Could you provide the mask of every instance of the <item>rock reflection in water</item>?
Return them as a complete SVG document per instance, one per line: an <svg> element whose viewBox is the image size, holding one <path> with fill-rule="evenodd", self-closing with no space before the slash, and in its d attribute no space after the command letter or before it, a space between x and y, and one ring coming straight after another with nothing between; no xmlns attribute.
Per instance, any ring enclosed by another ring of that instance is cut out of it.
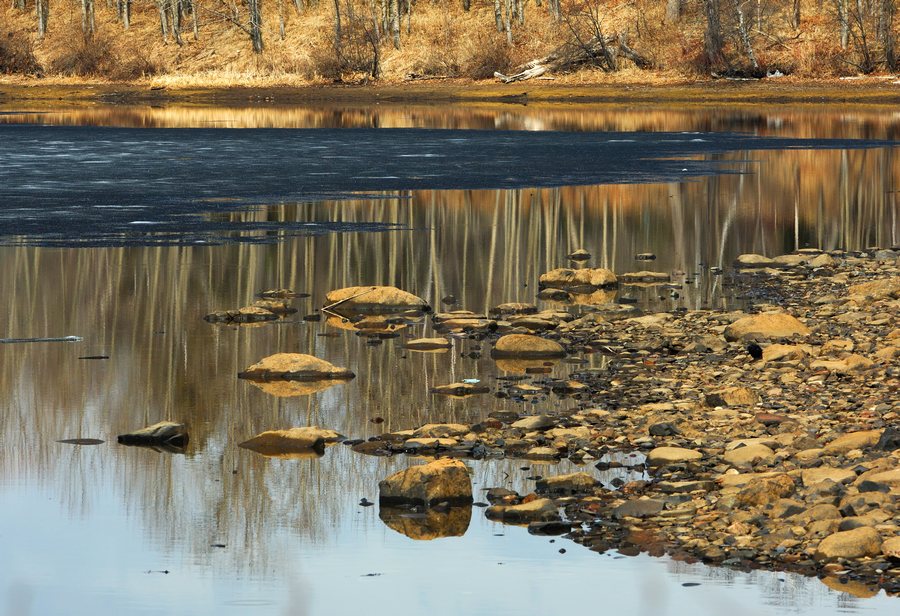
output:
<svg viewBox="0 0 900 616"><path fill-rule="evenodd" d="M426 508L422 511L412 510L408 508L380 506L379 517L386 526L397 532L415 540L430 540L447 537L459 537L465 534L469 526L472 514L472 506L457 506L437 508Z"/></svg>

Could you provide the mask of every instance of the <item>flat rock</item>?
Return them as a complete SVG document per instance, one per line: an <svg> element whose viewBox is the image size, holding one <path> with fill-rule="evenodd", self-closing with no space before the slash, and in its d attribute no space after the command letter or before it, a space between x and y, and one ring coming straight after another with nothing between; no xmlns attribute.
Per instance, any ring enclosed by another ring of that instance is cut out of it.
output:
<svg viewBox="0 0 900 616"><path fill-rule="evenodd" d="M886 539L882 544L881 549L884 556L897 560L900 560L900 535Z"/></svg>
<svg viewBox="0 0 900 616"><path fill-rule="evenodd" d="M701 460L704 456L701 452L685 448L664 446L651 450L647 456L647 464L651 466L663 466L671 464L678 464L688 462Z"/></svg>
<svg viewBox="0 0 900 616"><path fill-rule="evenodd" d="M618 519L626 517L631 517L640 518L653 516L658 514L664 509L665 501L654 499L632 499L616 507L613 511L613 516Z"/></svg>
<svg viewBox="0 0 900 616"><path fill-rule="evenodd" d="M344 440L343 436L333 430L314 427L298 427L282 430L265 431L254 437L239 444L238 446L270 457L274 457L312 450L322 450L327 443L334 443Z"/></svg>
<svg viewBox="0 0 900 616"><path fill-rule="evenodd" d="M799 360L809 356L809 346L803 345L771 344L764 348L762 354L762 360L765 362L788 360Z"/></svg>
<svg viewBox="0 0 900 616"><path fill-rule="evenodd" d="M508 334L498 339L491 354L495 358L557 358L564 357L566 353L563 347L557 342L532 335L524 334Z"/></svg>
<svg viewBox="0 0 900 616"><path fill-rule="evenodd" d="M518 428L528 431L541 430L550 428L556 425L556 420L550 416L544 415L537 415L533 416L527 416L511 424L511 427Z"/></svg>
<svg viewBox="0 0 900 616"><path fill-rule="evenodd" d="M848 290L850 299L862 303L891 298L900 298L900 275L896 275L886 279L882 279L850 286Z"/></svg>
<svg viewBox="0 0 900 616"><path fill-rule="evenodd" d="M643 283L654 283L659 284L666 283L671 281L671 275L663 272L643 271L639 271L637 272L629 272L618 275L618 279L624 284Z"/></svg>
<svg viewBox="0 0 900 616"><path fill-rule="evenodd" d="M845 469L832 467L816 467L802 470L801 475L804 486L811 487L823 481L828 480L841 484L845 484L853 482L857 476L855 472L849 469Z"/></svg>
<svg viewBox="0 0 900 616"><path fill-rule="evenodd" d="M413 433L413 437L456 437L464 435L470 431L470 427L463 424L444 423L440 424L426 424L416 429Z"/></svg>
<svg viewBox="0 0 900 616"><path fill-rule="evenodd" d="M537 307L533 304L527 303L512 302L501 304L490 309L489 315L497 317L498 316L525 315L537 313Z"/></svg>
<svg viewBox="0 0 900 616"><path fill-rule="evenodd" d="M756 443L732 449L728 451L724 454L725 461L735 467L752 466L758 464L764 464L773 462L775 458L774 451L765 445L760 443Z"/></svg>
<svg viewBox="0 0 900 616"><path fill-rule="evenodd" d="M849 433L842 435L825 445L824 449L826 454L835 454L844 453L856 449L864 449L874 447L879 441L882 434L882 430L868 430Z"/></svg>
<svg viewBox="0 0 900 616"><path fill-rule="evenodd" d="M737 341L749 336L759 336L771 339L789 338L795 336L806 336L810 334L810 329L793 316L783 312L771 312L748 316L737 320L725 327L724 336L728 341Z"/></svg>
<svg viewBox="0 0 900 616"><path fill-rule="evenodd" d="M872 481L870 482L885 484L894 487L900 487L900 468L890 470L872 473L865 476L865 480Z"/></svg>
<svg viewBox="0 0 900 616"><path fill-rule="evenodd" d="M566 268L559 268L541 275L539 279L539 287L544 288L551 288L567 290L577 289L581 290L614 287L617 283L616 275L610 270L601 268L587 268L574 270Z"/></svg>
<svg viewBox="0 0 900 616"><path fill-rule="evenodd" d="M743 486L737 496L737 504L744 506L763 506L791 496L796 491L796 486L792 478L784 473L775 473L770 476L762 477L754 477Z"/></svg>
<svg viewBox="0 0 900 616"><path fill-rule="evenodd" d="M426 301L415 295L392 286L354 286L331 291L326 294L326 301L330 310L341 314L354 313L394 313L408 311L429 312L430 308Z"/></svg>
<svg viewBox="0 0 900 616"><path fill-rule="evenodd" d="M548 477L537 481L536 486L537 491L543 493L548 493L556 495L567 495L590 492L594 487L598 485L598 481L590 475L584 472L578 472L569 474L552 477Z"/></svg>
<svg viewBox="0 0 900 616"><path fill-rule="evenodd" d="M811 363L810 370L825 370L840 374L848 374L864 372L874 367L874 362L865 357L858 354L852 354L840 360L818 360Z"/></svg>
<svg viewBox="0 0 900 616"><path fill-rule="evenodd" d="M460 397L475 395L485 394L490 392L490 388L486 385L481 384L463 383L459 382L450 384L432 387L430 391L433 394L446 395Z"/></svg>
<svg viewBox="0 0 900 616"><path fill-rule="evenodd" d="M852 530L837 532L827 537L820 542L816 552L816 558L820 560L853 559L880 555L882 548L882 539L877 530L868 526L864 526Z"/></svg>
<svg viewBox="0 0 900 616"><path fill-rule="evenodd" d="M723 406L752 406L757 404L760 400L759 395L749 388L738 386L734 386L716 390L705 395L705 401L707 405L712 407Z"/></svg>
<svg viewBox="0 0 900 616"><path fill-rule="evenodd" d="M344 368L340 368L326 361L310 355L291 353L279 353L267 357L252 365L238 375L239 378L257 381L282 380L310 381L321 380L342 380L351 379L355 377L353 372Z"/></svg>
<svg viewBox="0 0 900 616"><path fill-rule="evenodd" d="M184 448L190 439L184 424L168 421L164 421L143 428L133 432L118 435L117 439L118 443L129 445L156 445L169 446L177 448Z"/></svg>
<svg viewBox="0 0 900 616"><path fill-rule="evenodd" d="M452 346L452 342L445 338L440 337L438 338L420 338L407 341L403 346L407 349L415 351L441 351L450 349Z"/></svg>
<svg viewBox="0 0 900 616"><path fill-rule="evenodd" d="M739 255L735 261L735 266L741 268L758 268L771 267L777 264L776 261L763 255L751 253Z"/></svg>
<svg viewBox="0 0 900 616"><path fill-rule="evenodd" d="M446 501L452 504L469 504L473 501L471 481L467 467L461 461L453 459L439 459L424 465L411 467L393 474L379 483L379 499L384 504L411 504L428 506Z"/></svg>
<svg viewBox="0 0 900 616"><path fill-rule="evenodd" d="M540 521L555 521L561 519L558 508L550 498L538 498L526 503L515 505L495 505L488 508L485 513L487 518L507 523L516 524Z"/></svg>

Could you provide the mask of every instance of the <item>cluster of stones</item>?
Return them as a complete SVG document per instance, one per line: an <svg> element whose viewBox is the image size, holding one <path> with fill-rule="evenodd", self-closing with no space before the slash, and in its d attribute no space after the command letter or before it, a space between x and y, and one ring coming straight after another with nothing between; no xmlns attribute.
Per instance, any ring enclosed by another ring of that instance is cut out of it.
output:
<svg viewBox="0 0 900 616"><path fill-rule="evenodd" d="M583 306L578 314L523 304L500 305L488 315L456 313L434 315L437 331L493 344L492 354L498 362L514 359L518 374L499 378L494 388L479 383L475 392L459 388L436 393L482 393L528 401L532 397L568 396L576 402L538 416L497 410L475 424L431 424L350 443L359 453L390 455L402 452L451 458L508 457L570 461L606 467L609 452L640 452L646 456L647 478L619 485L600 485L588 472L542 480L529 495L493 492L488 515L499 520L535 524L534 532L562 526L574 540L601 551L609 548L680 554L708 562L831 574L841 589L864 593L879 587L900 593L900 393L900 262L894 250L852 254L803 251L769 260L742 255L732 281L744 296L769 300L738 311L693 310L640 316L620 305ZM570 295L602 291L617 280L594 269L552 271L541 283ZM546 367L565 355L576 367L564 380L546 377ZM593 352L608 356L603 369L579 369L577 360Z"/></svg>
<svg viewBox="0 0 900 616"><path fill-rule="evenodd" d="M299 311L291 306L289 300L307 295L298 294L288 289L274 289L258 293L258 299L248 306L235 309L220 310L207 314L204 318L207 322L216 323L234 323L238 324L259 323L276 320Z"/></svg>

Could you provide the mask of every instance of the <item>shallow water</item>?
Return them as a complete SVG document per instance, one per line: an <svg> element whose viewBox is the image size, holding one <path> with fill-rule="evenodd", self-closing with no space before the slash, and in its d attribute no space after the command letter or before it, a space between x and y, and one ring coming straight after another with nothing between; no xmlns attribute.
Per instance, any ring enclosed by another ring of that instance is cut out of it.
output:
<svg viewBox="0 0 900 616"><path fill-rule="evenodd" d="M387 191L377 199L352 197L223 208L203 215L207 227L184 234L132 236L117 246L73 247L72 234L7 235L1 248L0 291L9 299L0 338L81 336L83 341L0 345L0 499L0 541L0 604L9 614L110 613L222 613L327 614L417 611L451 614L619 609L622 613L894 613L897 601L882 594L866 600L828 589L820 580L781 573L745 573L662 559L597 554L560 538L532 537L523 529L488 522L476 506L463 536L414 541L383 524L375 507L358 507L359 498L377 499L377 482L411 460L369 458L334 445L319 459L269 460L235 446L260 431L294 425L322 425L358 439L431 421L476 421L493 410L525 407L489 396L458 400L430 396L429 387L469 377L493 383L501 372L491 359L462 357L478 343L457 341L449 354L404 352L397 339L370 346L364 338L324 322L303 322L332 288L361 284L397 284L439 305L448 293L457 296L460 307L480 311L502 301L533 301L539 273L564 264L568 251L584 246L598 263L622 272L643 269L673 272L681 287L661 292L626 287L619 294L651 309L732 305L740 301L709 267L729 264L741 252L777 254L808 245L851 250L898 243L897 189L900 171L892 148L732 151L704 155L745 172L657 184L470 190ZM608 115L579 112L580 121L547 110L451 110L441 113L348 110L345 116L416 128L485 126L492 117L501 128L629 129L677 131L777 125L775 116L729 119L726 112L649 117L646 111ZM357 379L308 396L275 398L235 374L260 358L277 351L309 352L357 372ZM808 115L798 112L774 137L895 139L900 119L878 115ZM258 290L287 286L313 295L297 301L298 316L259 327L222 327L201 320L209 311L246 305ZM163 419L187 421L192 440L184 456L118 446L115 435ZM571 472L572 464L542 465L510 460L473 463L476 490L501 485L527 492L534 476ZM192 110L181 126L234 114L271 126L330 126L318 110ZM171 110L116 110L117 116L58 114L61 123L131 125L120 118L181 117ZM528 406L537 410L579 401L556 397ZM398 332L404 337L430 333L425 321ZM66 438L100 438L100 446L56 443ZM81 190L78 167L69 170L72 188ZM588 367L603 368L603 357L587 356ZM655 252L656 261L634 261L640 252ZM605 482L611 480L589 464L582 468ZM183 199L182 186L172 185L171 199ZM9 177L2 190L15 190L16 177ZM554 376L572 369L561 362ZM108 354L109 360L77 359Z"/></svg>

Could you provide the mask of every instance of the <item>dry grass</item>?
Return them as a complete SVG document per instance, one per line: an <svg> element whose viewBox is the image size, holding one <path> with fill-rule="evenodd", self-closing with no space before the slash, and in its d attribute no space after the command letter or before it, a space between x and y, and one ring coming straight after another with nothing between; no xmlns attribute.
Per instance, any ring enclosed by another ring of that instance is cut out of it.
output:
<svg viewBox="0 0 900 616"><path fill-rule="evenodd" d="M330 83L368 83L373 59L372 49L365 37L366 17L344 18L342 52L337 56L333 46L333 11L331 3L321 2L299 14L285 2L285 37L281 39L276 5L267 3L264 24L265 51L259 55L252 53L247 35L241 29L206 12L200 14L200 40L194 40L187 18L182 45L161 40L158 15L151 3L135 3L131 29L125 32L105 3L97 3L98 33L88 42L80 35L80 15L76 8L51 12L49 35L38 41L31 14L0 7L0 73L39 73L43 67L54 79L89 79L93 81L127 81L178 88L247 86L260 87L318 85ZM564 0L563 8L571 17L558 22L552 19L545 6L527 5L525 24L514 26L512 45L494 27L492 1L474 0L471 12L464 12L459 2L418 1L415 6L409 34L404 26L399 51L382 32L381 59L381 83L398 84L413 78L491 80L495 72L509 72L524 62L545 55L573 37L570 25L582 14L585 0ZM677 25L665 22L663 14L665 3L658 0L586 0L601 3L601 27L605 33L627 33L629 43L654 62L654 71L640 71L624 60L618 73L605 73L589 66L570 74L553 75L559 85L630 83L658 84L708 78L703 45L704 22L698 2L687 3L688 11ZM832 17L817 10L818 0L804 1L805 19L801 32L794 31L781 12L766 17L770 33L756 39L756 52L762 68L776 68L803 78L837 77L857 73L849 59L854 50L840 50ZM739 71L746 65L745 55L736 37L726 37L726 53Z"/></svg>

